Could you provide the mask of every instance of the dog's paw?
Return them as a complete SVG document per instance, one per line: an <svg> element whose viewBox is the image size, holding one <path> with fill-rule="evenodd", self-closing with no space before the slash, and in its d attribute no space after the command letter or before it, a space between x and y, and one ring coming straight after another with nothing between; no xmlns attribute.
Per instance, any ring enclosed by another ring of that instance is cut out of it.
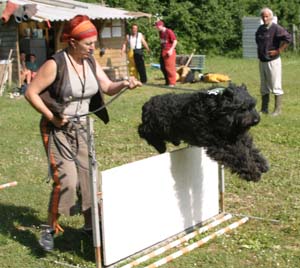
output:
<svg viewBox="0 0 300 268"><path fill-rule="evenodd" d="M243 179L247 181L250 181L257 182L261 180L261 173L257 171L258 172L252 171L254 172L245 173L247 172L237 174Z"/></svg>
<svg viewBox="0 0 300 268"><path fill-rule="evenodd" d="M270 169L270 167L267 162L267 165L261 165L258 167L261 172L264 173L268 172Z"/></svg>
<svg viewBox="0 0 300 268"><path fill-rule="evenodd" d="M173 140L172 143L174 146L179 146L180 145L180 141L176 140Z"/></svg>
<svg viewBox="0 0 300 268"><path fill-rule="evenodd" d="M258 169L263 173L265 173L269 171L270 170L270 166L267 160L265 158L264 161L260 162L258 165Z"/></svg>
<svg viewBox="0 0 300 268"><path fill-rule="evenodd" d="M257 154L256 158L255 159L255 163L256 167L261 173L265 173L269 171L270 167L270 166L266 158L260 154Z"/></svg>
<svg viewBox="0 0 300 268"><path fill-rule="evenodd" d="M164 142L160 143L151 144L160 154L165 153L167 149L166 147L166 143L162 143Z"/></svg>

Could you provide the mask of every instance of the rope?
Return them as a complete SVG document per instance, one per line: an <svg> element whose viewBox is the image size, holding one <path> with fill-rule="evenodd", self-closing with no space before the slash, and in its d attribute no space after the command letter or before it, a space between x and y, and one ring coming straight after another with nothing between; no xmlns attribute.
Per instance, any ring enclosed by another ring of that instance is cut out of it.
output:
<svg viewBox="0 0 300 268"><path fill-rule="evenodd" d="M67 138L68 134L64 129L64 127L60 129L59 130L53 127L50 131L49 135L49 139L47 151L48 157L48 174L46 178L46 182L49 183L53 174L52 173L50 157L51 151L51 142L52 140L58 150L59 154L63 157L62 158L68 161L74 161L79 167L86 168L80 162L77 158L77 157L79 150L79 135L81 136L83 140L87 143L87 139L83 134L82 128L84 131L84 125L81 124L80 120L76 121L74 120L70 120L68 124L71 124L72 128L74 128L75 134L75 146L74 153L71 148L72 146L67 146L61 141L57 135L57 131L61 131ZM61 162L56 164L58 165L62 164Z"/></svg>
<svg viewBox="0 0 300 268"><path fill-rule="evenodd" d="M56 130L54 127L50 132L50 134L48 148L48 174L46 178L46 182L48 183L50 182L52 173L50 159L50 147L51 136L53 139L53 141L58 149L59 152L62 157L67 160L73 160L79 166L83 167L80 163L77 158L78 150L79 150L78 135L80 135L87 144L87 141L82 133L79 129L80 127L84 127L80 122L80 117L84 117L97 112L103 109L109 105L119 97L126 91L127 91L128 87L126 87L120 91L112 98L106 103L95 110L84 114L76 115L73 116L69 118L69 122L75 129L75 138L76 146L75 153L67 147L64 143L60 141L56 134ZM60 129L66 136L66 131L65 133L63 129L64 128Z"/></svg>
<svg viewBox="0 0 300 268"><path fill-rule="evenodd" d="M81 117L87 116L97 112L105 108L109 105L119 97L126 91L127 91L128 87L126 87L120 91L112 98L106 103L100 107L93 111L88 112L88 113L77 115L75 115L69 118L70 120L75 119L79 119Z"/></svg>
<svg viewBox="0 0 300 268"><path fill-rule="evenodd" d="M187 91L194 92L198 90L189 88L177 87L170 87L166 85L161 85L150 83L145 83L147 84L143 84L143 86L154 87L167 89L174 90L178 90Z"/></svg>
<svg viewBox="0 0 300 268"><path fill-rule="evenodd" d="M248 217L249 219L260 220L265 221L269 221L275 224L280 224L280 221L275 219L271 219L262 217L253 216L249 215L239 214L233 213L235 214L231 214L239 217Z"/></svg>

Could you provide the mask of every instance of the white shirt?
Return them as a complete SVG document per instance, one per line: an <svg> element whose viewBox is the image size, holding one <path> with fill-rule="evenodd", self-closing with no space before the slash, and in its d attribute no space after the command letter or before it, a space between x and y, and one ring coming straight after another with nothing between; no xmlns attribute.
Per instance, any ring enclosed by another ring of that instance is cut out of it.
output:
<svg viewBox="0 0 300 268"><path fill-rule="evenodd" d="M128 37L128 41L130 49L141 49L142 47L142 34L138 32L136 36L129 35Z"/></svg>

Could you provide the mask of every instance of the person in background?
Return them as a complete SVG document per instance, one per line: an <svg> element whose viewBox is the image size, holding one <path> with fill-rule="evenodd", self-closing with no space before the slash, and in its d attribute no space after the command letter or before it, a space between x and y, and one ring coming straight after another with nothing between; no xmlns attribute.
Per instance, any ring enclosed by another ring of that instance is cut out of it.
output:
<svg viewBox="0 0 300 268"><path fill-rule="evenodd" d="M56 53L41 66L25 93L25 97L32 106L42 115L40 123L41 134L48 159L53 182L48 209L48 220L47 225L43 226L39 243L44 250L51 251L54 246L54 235L63 230L58 222L59 215L71 216L76 213L77 201L80 200L81 208L84 218L84 231L92 231L91 218L91 195L89 173L89 161L86 123L89 110L92 111L106 123L109 121L108 115L103 102L102 93L113 96L125 88L133 89L143 84L132 77L123 81L113 82L109 79L93 56L98 34L97 29L87 16L77 15L65 24L62 34L61 39L69 44L67 48ZM79 192L81 199L77 198Z"/></svg>
<svg viewBox="0 0 300 268"><path fill-rule="evenodd" d="M29 54L29 61L27 62L26 63L27 68L31 71L31 78L32 80L35 76L38 69L38 65L36 61L36 55L34 53L30 53L32 54Z"/></svg>
<svg viewBox="0 0 300 268"><path fill-rule="evenodd" d="M276 116L281 113L282 103L282 96L284 93L282 87L282 67L280 55L288 46L292 39L288 31L281 26L273 22L273 11L266 7L261 10L260 14L263 24L257 28L256 35L255 34L259 61L260 81L260 89L262 97L262 103L261 112L267 114L268 114L269 99L270 93L275 94L275 106L272 115Z"/></svg>
<svg viewBox="0 0 300 268"><path fill-rule="evenodd" d="M174 87L176 83L176 50L175 50L177 43L177 39L175 33L170 29L165 27L165 25L163 21L160 20L155 23L155 26L159 32L161 48L160 61L161 70L164 76L165 80L165 84L169 86L170 87Z"/></svg>
<svg viewBox="0 0 300 268"><path fill-rule="evenodd" d="M25 86L31 82L31 71L27 68L26 63L26 53L23 51L21 51L20 54L20 72L21 88Z"/></svg>
<svg viewBox="0 0 300 268"><path fill-rule="evenodd" d="M133 24L131 28L131 34L127 35L126 38L125 42L124 42L121 50L121 54L125 53L126 51L127 43L130 50L132 50L134 59L135 66L139 75L140 80L143 84L147 82L147 77L144 59L144 56L143 47L147 50L148 54L150 51L149 47L142 33L138 32L138 26L137 24Z"/></svg>

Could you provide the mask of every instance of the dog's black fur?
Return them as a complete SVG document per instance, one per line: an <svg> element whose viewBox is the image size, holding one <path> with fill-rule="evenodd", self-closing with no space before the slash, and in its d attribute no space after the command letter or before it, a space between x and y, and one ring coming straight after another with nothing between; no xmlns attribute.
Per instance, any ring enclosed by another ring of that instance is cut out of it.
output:
<svg viewBox="0 0 300 268"><path fill-rule="evenodd" d="M143 138L160 153L166 152L166 142L170 142L177 146L183 141L191 145L206 148L207 153L210 157L231 170L231 172L236 173L242 178L251 181L256 181L260 180L262 173L268 172L269 166L267 160L261 155L258 149L254 146L252 138L248 132L251 127L257 125L261 119L255 108L256 101L248 92L246 86L240 86L230 85L226 88L214 88L188 93L179 94L171 93L155 96L143 105L142 112L142 122L138 128L138 132L141 138Z"/></svg>

